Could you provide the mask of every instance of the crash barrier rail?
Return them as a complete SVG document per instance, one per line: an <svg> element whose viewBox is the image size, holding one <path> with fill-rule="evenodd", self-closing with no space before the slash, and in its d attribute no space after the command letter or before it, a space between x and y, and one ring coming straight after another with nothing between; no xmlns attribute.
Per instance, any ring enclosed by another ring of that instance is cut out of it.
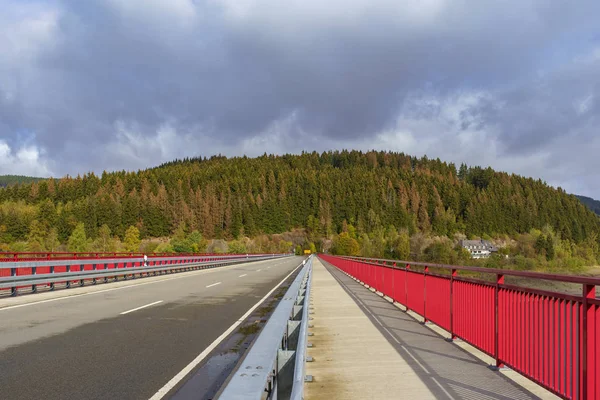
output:
<svg viewBox="0 0 600 400"><path fill-rule="evenodd" d="M218 394L217 398L221 399L256 400L279 400L283 399L302 400L305 377L304 366L306 361L307 333L309 315L308 306L310 297L312 266L312 256L310 256L254 342L223 389Z"/></svg>
<svg viewBox="0 0 600 400"><path fill-rule="evenodd" d="M0 291L9 289L12 295L16 295L20 288L30 288L34 293L42 286L47 286L50 290L54 290L57 283L64 283L68 289L74 283L83 286L87 280L94 284L101 280L105 283L110 279L117 281L119 277L131 277L147 275L153 275L171 272L201 269L234 264L289 256L289 254L273 255L258 254L260 255L234 255L183 257L150 257L145 264L143 257L130 258L63 260L27 261L15 262L0 262Z"/></svg>
<svg viewBox="0 0 600 400"><path fill-rule="evenodd" d="M507 366L523 375L564 399L600 399L600 300L595 298L595 286L600 284L600 279L563 275L434 264L404 261L318 255L325 261L411 310L449 332L452 339L462 339L495 359L497 367ZM582 288L582 295L571 295L506 284L504 280L508 276L580 284ZM492 282L459 275L462 271L494 276Z"/></svg>
<svg viewBox="0 0 600 400"><path fill-rule="evenodd" d="M175 256L179 257L218 256L224 256L224 253L178 253L174 255L173 253L153 253L131 252L0 252L0 262L9 262L46 260L59 259L71 260L74 259L90 259L113 258L138 258L146 255L149 257L171 257ZM229 253L226 255L247 255L245 254L235 254Z"/></svg>

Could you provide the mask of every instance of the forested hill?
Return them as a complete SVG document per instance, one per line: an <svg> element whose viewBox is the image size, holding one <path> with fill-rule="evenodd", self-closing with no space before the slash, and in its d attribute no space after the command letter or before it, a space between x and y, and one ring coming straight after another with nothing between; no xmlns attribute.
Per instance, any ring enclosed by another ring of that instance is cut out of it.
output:
<svg viewBox="0 0 600 400"><path fill-rule="evenodd" d="M594 212L599 215L600 215L600 201L588 197L582 196L576 196L580 201Z"/></svg>
<svg viewBox="0 0 600 400"><path fill-rule="evenodd" d="M599 231L598 219L576 197L550 187L541 181L475 167L459 166L426 158L418 159L401 153L343 151L294 155L230 158L216 156L209 159L190 159L175 161L145 171L104 173L101 177L91 174L80 177L13 185L0 190L0 228L13 240L24 239L34 218L43 225L56 227L62 242L67 239L78 222L84 222L88 237L96 237L99 227L106 223L114 233L122 237L129 226L138 226L143 237L160 237L170 235L183 222L189 230L198 230L207 238L227 238L288 231L295 227L306 227L313 237L339 232L345 223L352 224L359 233L369 233L381 227L407 228L411 233L421 231L440 236L461 232L471 235L515 234L550 225L564 239L580 242Z"/></svg>
<svg viewBox="0 0 600 400"><path fill-rule="evenodd" d="M2 187L14 184L21 183L27 183L36 182L41 180L45 178L43 178L15 175L0 175L0 187Z"/></svg>

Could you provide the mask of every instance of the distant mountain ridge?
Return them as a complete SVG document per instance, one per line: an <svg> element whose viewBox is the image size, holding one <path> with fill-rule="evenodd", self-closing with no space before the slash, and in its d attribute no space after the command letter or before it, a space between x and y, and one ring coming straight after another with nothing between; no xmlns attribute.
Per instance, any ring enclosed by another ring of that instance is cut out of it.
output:
<svg viewBox="0 0 600 400"><path fill-rule="evenodd" d="M581 196L577 195L575 196L585 205L591 210L598 215L600 215L600 201L584 196Z"/></svg>

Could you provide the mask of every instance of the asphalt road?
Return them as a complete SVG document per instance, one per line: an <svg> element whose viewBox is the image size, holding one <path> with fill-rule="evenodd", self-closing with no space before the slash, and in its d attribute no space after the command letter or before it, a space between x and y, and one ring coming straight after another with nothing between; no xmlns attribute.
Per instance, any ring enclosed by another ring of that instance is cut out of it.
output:
<svg viewBox="0 0 600 400"><path fill-rule="evenodd" d="M279 259L84 288L70 289L67 294L63 291L0 300L0 398L23 399L148 399L185 367L301 263L302 257Z"/></svg>

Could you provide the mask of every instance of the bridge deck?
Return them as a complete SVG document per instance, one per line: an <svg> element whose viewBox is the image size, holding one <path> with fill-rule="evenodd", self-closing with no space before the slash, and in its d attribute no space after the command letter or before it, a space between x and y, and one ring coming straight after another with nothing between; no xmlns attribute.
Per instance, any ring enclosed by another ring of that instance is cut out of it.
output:
<svg viewBox="0 0 600 400"><path fill-rule="evenodd" d="M519 385L502 373L491 370L486 363L455 344L447 342L438 334L383 298L370 291L337 269L316 259L313 265L312 302L314 309L311 332L315 335L308 338L314 347L308 349L308 355L313 357L314 361L307 364L307 374L313 375L313 382L305 384L305 399L418 399L556 399L553 395L534 385L528 387L530 391Z"/></svg>

